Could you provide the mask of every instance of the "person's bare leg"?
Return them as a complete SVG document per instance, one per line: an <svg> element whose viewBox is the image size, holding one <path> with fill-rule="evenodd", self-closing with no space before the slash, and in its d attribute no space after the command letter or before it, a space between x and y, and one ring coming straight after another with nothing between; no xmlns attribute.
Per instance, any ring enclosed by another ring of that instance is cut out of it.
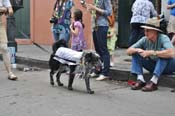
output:
<svg viewBox="0 0 175 116"><path fill-rule="evenodd" d="M4 64L9 76L8 79L12 80L16 80L17 78L17 76L16 76L12 73L11 68L10 58L7 46L7 44L3 43L2 44L1 42L0 47L2 53L3 59Z"/></svg>

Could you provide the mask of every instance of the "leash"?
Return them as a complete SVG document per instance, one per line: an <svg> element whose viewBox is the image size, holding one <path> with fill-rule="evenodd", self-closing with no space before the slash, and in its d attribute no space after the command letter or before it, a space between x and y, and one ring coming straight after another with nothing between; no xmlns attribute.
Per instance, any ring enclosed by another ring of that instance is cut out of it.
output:
<svg viewBox="0 0 175 116"><path fill-rule="evenodd" d="M45 52L50 53L48 54L52 54L50 52L38 44L33 41L32 42L35 46L39 48ZM19 32L26 38L30 38L30 37L21 31Z"/></svg>
<svg viewBox="0 0 175 116"><path fill-rule="evenodd" d="M35 46L39 48L43 51L48 53L51 54L50 52L38 44L34 42L32 42Z"/></svg>

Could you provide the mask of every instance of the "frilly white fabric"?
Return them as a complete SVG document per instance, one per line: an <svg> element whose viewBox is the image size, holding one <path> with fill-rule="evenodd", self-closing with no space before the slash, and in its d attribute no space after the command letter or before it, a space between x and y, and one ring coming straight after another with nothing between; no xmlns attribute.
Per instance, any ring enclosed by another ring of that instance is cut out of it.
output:
<svg viewBox="0 0 175 116"><path fill-rule="evenodd" d="M64 64L73 65L75 65L80 64L82 55L83 55L83 52L79 52L71 49L69 48L61 47L56 51L54 59ZM74 62L71 62L72 61Z"/></svg>

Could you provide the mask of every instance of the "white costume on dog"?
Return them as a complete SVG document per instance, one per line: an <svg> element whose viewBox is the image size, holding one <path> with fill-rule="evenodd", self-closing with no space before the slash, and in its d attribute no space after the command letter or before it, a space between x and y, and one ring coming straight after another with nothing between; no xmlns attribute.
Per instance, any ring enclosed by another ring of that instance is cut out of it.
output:
<svg viewBox="0 0 175 116"><path fill-rule="evenodd" d="M75 65L80 64L83 53L84 52L80 52L70 49L71 48L60 47L60 48L56 50L58 51L56 51L54 59L64 64L73 65Z"/></svg>

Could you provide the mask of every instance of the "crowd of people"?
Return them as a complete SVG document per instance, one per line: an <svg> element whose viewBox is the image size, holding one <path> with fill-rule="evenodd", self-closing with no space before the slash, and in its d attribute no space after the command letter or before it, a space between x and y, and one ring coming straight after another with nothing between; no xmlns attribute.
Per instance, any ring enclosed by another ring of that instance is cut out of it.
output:
<svg viewBox="0 0 175 116"><path fill-rule="evenodd" d="M127 54L132 56L131 67L131 73L137 76L137 80L131 87L132 90L136 90L149 91L153 91L158 89L158 87L157 87L160 76L164 74L173 74L175 71L172 67L174 67L175 65L175 52L173 44L174 42L174 34L175 30L174 29L173 30L175 22L174 24L175 19L173 18L174 10L174 5L175 1L173 0L168 0L168 4L167 9L171 9L171 14L168 26L168 32L173 34L172 42L171 42L169 37L162 32L160 25L160 18L153 5L151 1L149 0L137 0L133 3L132 10L131 27L131 35L129 41L129 47L127 50ZM153 75L151 79L147 82L146 82L144 77L143 74L143 68L147 70Z"/></svg>
<svg viewBox="0 0 175 116"><path fill-rule="evenodd" d="M135 0L131 7L132 15L130 22L131 31L130 36L128 39L128 43L129 47L126 51L128 55L132 56L131 65L131 73L137 76L137 80L131 87L132 90L153 91L158 89L157 85L160 77L163 74L172 74L175 70L173 67L175 66L175 52L174 48L175 42L175 0L168 0L167 7L170 11L170 16L168 25L167 30L168 30L168 35L165 34L162 31L160 27L160 19L158 14L151 0ZM114 66L114 52L116 45L117 38L116 34L115 17L114 7L111 3L111 0L96 0L92 3L88 3L83 0L81 1L82 7L86 10L91 14L92 18L92 36L95 50L100 56L102 63L101 69L98 73L97 81L105 80L110 78L110 66ZM74 6L73 0L56 0L53 9L52 17L49 22L53 24L51 29L53 36L55 42L61 39L65 40L68 44L71 39L71 49L78 51L82 51L86 49L87 45L86 40L84 36L84 30L85 26L83 22L83 14L82 10L78 9L72 9ZM2 53L5 66L9 75L7 79L13 80L17 80L17 76L14 75L11 70L10 61L7 45L7 37L3 23L1 17L0 19L0 49ZM0 17L3 15L13 15L13 10L9 0L0 0ZM143 71L143 67L147 70L152 74L152 78L147 82L145 81ZM92 72L96 74L96 71Z"/></svg>
<svg viewBox="0 0 175 116"><path fill-rule="evenodd" d="M68 42L71 33L71 47L73 50L80 51L84 50L86 47L86 43L83 30L84 26L82 18L83 14L81 10L80 9L76 9L72 11L74 13L70 13L74 3L73 2L72 0L56 0L53 11L53 17L57 17L55 18L59 19L55 22L53 22L52 31L54 36L54 40L56 41L62 39L66 40ZM83 1L82 5L88 12L92 14L92 21L93 19L92 28L93 28L92 33L94 45L96 51L100 56L102 63L103 61L103 66L101 69L99 77L95 80L103 80L109 78L110 59L110 55L108 49L107 42L107 38L111 38L108 35L107 37L109 25L108 15L109 17L112 13L111 0L97 0L99 1L94 0L94 4L88 3L85 2L87 1ZM113 29L111 29L111 33L113 33ZM114 51L114 48L112 48L112 51ZM114 26L114 24L111 25Z"/></svg>

